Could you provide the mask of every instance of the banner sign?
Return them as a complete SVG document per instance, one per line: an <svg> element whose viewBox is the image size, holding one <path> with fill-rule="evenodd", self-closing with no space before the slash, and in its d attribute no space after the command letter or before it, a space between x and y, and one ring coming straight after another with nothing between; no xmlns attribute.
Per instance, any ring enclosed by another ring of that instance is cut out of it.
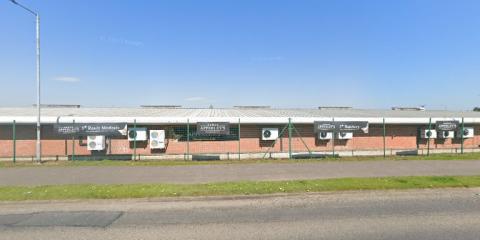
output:
<svg viewBox="0 0 480 240"><path fill-rule="evenodd" d="M197 125L197 135L229 135L230 133L230 123L228 122L198 122Z"/></svg>
<svg viewBox="0 0 480 240"><path fill-rule="evenodd" d="M315 133L320 132L358 132L360 131L364 133L368 133L369 123L366 121L315 121L314 124L314 129Z"/></svg>
<svg viewBox="0 0 480 240"><path fill-rule="evenodd" d="M54 125L54 132L59 135L78 136L92 136L96 135L109 136L125 136L127 133L127 123L58 123Z"/></svg>
<svg viewBox="0 0 480 240"><path fill-rule="evenodd" d="M436 130L439 131L453 131L458 129L459 125L459 121L436 121Z"/></svg>

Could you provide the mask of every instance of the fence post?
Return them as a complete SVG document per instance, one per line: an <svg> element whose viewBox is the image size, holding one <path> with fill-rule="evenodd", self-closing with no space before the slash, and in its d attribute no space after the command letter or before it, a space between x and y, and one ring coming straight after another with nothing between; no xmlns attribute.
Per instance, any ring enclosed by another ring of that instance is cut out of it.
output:
<svg viewBox="0 0 480 240"><path fill-rule="evenodd" d="M112 138L110 137L108 137L108 149L109 155L112 155Z"/></svg>
<svg viewBox="0 0 480 240"><path fill-rule="evenodd" d="M133 152L134 150L133 156L133 160L136 161L136 145L137 131L136 126L137 128L136 119L134 119L134 127L133 127L135 132L134 136L133 149L134 147Z"/></svg>
<svg viewBox="0 0 480 240"><path fill-rule="evenodd" d="M292 133L291 118L289 118L288 121L288 135L289 139L287 140L289 140L288 145L289 143L289 159L293 158L292 157L292 150L291 137Z"/></svg>
<svg viewBox="0 0 480 240"><path fill-rule="evenodd" d="M383 157L386 158L386 131L385 118L383 118Z"/></svg>
<svg viewBox="0 0 480 240"><path fill-rule="evenodd" d="M267 153L266 151L262 158L265 158L268 153L270 153L270 157L271 159L271 155L270 150L274 147L278 140L279 139L281 139L284 135L284 134L288 127L288 123L286 127L285 125L282 129L279 134L279 138L275 139L271 146L268 148ZM282 142L281 142L282 144L284 143Z"/></svg>
<svg viewBox="0 0 480 240"><path fill-rule="evenodd" d="M462 117L461 132L461 154L464 154L464 132L463 134L464 130L464 117Z"/></svg>
<svg viewBox="0 0 480 240"><path fill-rule="evenodd" d="M335 158L335 138L336 132L335 130L337 129L333 128L332 137L332 157ZM334 125L335 120L336 119L332 118L332 122Z"/></svg>
<svg viewBox="0 0 480 240"><path fill-rule="evenodd" d="M13 120L12 132L13 138L13 163L17 162L16 161L16 122L17 121Z"/></svg>
<svg viewBox="0 0 480 240"><path fill-rule="evenodd" d="M428 143L427 141L427 156L429 156L430 152L430 147L431 131L431 116L429 119L428 131L429 135L427 139Z"/></svg>
<svg viewBox="0 0 480 240"><path fill-rule="evenodd" d="M242 159L241 158L241 126L240 117L238 120L238 160Z"/></svg>
<svg viewBox="0 0 480 240"><path fill-rule="evenodd" d="M190 126L189 119L187 119L187 149L186 149L187 151L186 160L190 160L190 156L189 158L190 152L189 148L190 134Z"/></svg>
<svg viewBox="0 0 480 240"><path fill-rule="evenodd" d="M72 135L72 161L76 160L75 159L75 135ZM73 126L75 129L75 120L73 120Z"/></svg>
<svg viewBox="0 0 480 240"><path fill-rule="evenodd" d="M302 136L298 130L297 130L295 126L292 126L292 127L295 132L299 137L301 141L309 153L309 157L312 158L312 152L301 136Z"/></svg>

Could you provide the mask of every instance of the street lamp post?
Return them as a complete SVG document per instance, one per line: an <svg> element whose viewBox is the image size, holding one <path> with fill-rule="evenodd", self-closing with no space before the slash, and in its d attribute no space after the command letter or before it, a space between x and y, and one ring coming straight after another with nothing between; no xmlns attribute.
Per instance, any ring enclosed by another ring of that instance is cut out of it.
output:
<svg viewBox="0 0 480 240"><path fill-rule="evenodd" d="M41 112L41 100L40 95L41 97L40 87L41 89L40 80L40 21L39 14L30 9L14 0L9 0L14 4L22 8L35 16L36 20L36 72L37 94L37 105L36 103L37 111L37 116L36 131L37 135L36 142L36 161L41 163L41 118L40 120Z"/></svg>

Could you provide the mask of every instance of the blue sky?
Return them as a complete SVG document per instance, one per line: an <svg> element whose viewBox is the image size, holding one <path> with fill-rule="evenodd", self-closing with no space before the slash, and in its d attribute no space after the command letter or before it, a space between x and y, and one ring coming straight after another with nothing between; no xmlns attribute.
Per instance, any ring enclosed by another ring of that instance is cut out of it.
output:
<svg viewBox="0 0 480 240"><path fill-rule="evenodd" d="M41 13L43 103L81 104L88 106L137 106L143 104L175 104L194 107L227 107L235 105L270 105L276 107L313 107L327 105L338 105L362 108L388 108L395 105L424 106L431 109L471 109L480 103L480 0L424 0L420 1L350 0L313 1L251 0L170 0L166 1L128 0L17 0ZM35 59L34 18L7 0L0 0L0 106L28 106L35 102Z"/></svg>

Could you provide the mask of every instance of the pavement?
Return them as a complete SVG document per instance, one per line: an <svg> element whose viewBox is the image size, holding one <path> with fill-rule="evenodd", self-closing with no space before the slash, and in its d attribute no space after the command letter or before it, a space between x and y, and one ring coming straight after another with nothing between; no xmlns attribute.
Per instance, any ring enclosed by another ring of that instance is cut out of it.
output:
<svg viewBox="0 0 480 240"><path fill-rule="evenodd" d="M5 186L75 184L124 184L147 183L179 183L183 184L220 182L231 181L249 181L315 179L321 179L355 177L419 176L480 175L480 160L411 160L395 161L389 160L387 161L368 161L336 162L330 161L309 163L286 163L276 164L272 163L258 164L230 164L174 166L108 166L48 167L34 167L0 168L0 186Z"/></svg>
<svg viewBox="0 0 480 240"><path fill-rule="evenodd" d="M10 202L0 203L0 239L67 239L71 240L86 239L247 239L338 239L372 240L379 239L407 240L412 239L435 240L449 239L478 240L480 233L480 188L463 189L441 189L386 191L370 191L240 197L232 198L218 197L135 200L109 200Z"/></svg>

